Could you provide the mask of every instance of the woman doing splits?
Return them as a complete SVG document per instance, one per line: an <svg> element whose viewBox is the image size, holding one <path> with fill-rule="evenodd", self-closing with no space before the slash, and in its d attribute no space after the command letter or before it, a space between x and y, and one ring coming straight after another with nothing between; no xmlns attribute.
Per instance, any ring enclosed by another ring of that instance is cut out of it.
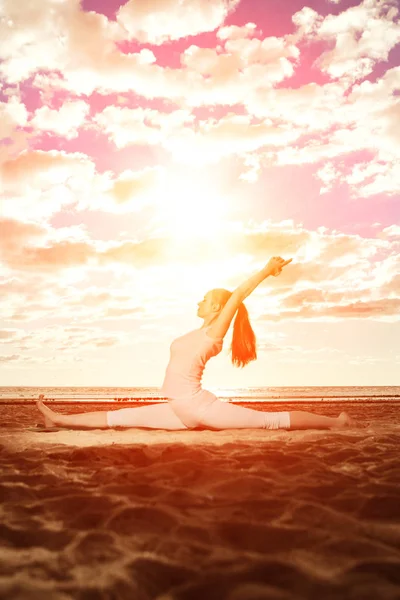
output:
<svg viewBox="0 0 400 600"><path fill-rule="evenodd" d="M243 302L261 282L271 275L278 276L284 267L292 261L274 256L263 269L252 276L232 292L222 289L212 289L198 305L197 315L204 320L202 327L189 332L173 341L170 348L170 358L161 392L169 401L142 407L67 415L52 411L39 400L36 405L44 416L46 427L59 426L71 428L101 428L114 427L149 428L169 430L186 430L200 427L213 430L234 429L331 429L347 427L355 422L344 412L334 418L301 411L268 412L250 409L221 401L213 394L201 387L202 375L207 361L221 352L224 338L235 316L231 349L231 358L234 366L243 367L256 358L256 338L249 321L247 310Z"/></svg>

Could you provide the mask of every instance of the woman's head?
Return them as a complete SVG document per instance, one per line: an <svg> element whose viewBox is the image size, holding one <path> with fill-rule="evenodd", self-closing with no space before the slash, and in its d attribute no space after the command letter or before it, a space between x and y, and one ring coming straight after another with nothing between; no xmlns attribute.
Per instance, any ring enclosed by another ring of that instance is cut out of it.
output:
<svg viewBox="0 0 400 600"><path fill-rule="evenodd" d="M203 300L198 303L198 316L204 319L211 317L216 318L228 300L232 293L227 290L221 289L214 289L207 292L204 297ZM209 318L207 322L210 322Z"/></svg>

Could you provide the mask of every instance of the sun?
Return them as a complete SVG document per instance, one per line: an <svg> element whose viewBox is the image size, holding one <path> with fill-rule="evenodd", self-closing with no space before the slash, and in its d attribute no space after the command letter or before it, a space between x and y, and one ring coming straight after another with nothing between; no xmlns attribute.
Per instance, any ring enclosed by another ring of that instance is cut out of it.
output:
<svg viewBox="0 0 400 600"><path fill-rule="evenodd" d="M199 177L175 176L166 179L159 210L159 220L161 227L167 236L177 241L186 240L194 238L204 238L209 239L221 235L224 229L228 214L228 199L220 193L212 183L203 180Z"/></svg>

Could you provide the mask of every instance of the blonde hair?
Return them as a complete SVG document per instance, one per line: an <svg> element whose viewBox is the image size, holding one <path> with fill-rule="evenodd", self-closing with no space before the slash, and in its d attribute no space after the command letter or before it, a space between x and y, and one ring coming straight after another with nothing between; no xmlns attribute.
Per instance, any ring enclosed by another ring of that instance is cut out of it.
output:
<svg viewBox="0 0 400 600"><path fill-rule="evenodd" d="M231 351L231 359L234 366L242 368L257 358L256 345L256 337L249 320L248 311L242 301L237 311L234 322L232 340L230 349ZM219 304L223 308L233 293L223 288L212 290L212 295L213 301Z"/></svg>

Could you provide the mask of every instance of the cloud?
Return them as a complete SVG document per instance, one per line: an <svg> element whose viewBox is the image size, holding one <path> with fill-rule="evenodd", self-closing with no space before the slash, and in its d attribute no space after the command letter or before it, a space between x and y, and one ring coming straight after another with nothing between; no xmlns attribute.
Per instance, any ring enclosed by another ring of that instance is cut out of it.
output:
<svg viewBox="0 0 400 600"><path fill-rule="evenodd" d="M104 336L103 336L82 341L81 343L86 346L92 346L97 348L108 347L114 346L119 344L120 340L119 336Z"/></svg>
<svg viewBox="0 0 400 600"><path fill-rule="evenodd" d="M82 356L77 356L77 351L83 355L89 352L93 349L113 347L125 342L125 336L123 332L108 332L106 333L97 327L83 328L70 328L55 324L50 327L42 327L39 329L35 329L21 339L18 339L13 345L22 352L42 350L45 347L48 353L57 353L57 358L62 360L73 354L76 359L82 360ZM21 336L21 331L16 330L20 338ZM21 355L13 355L18 357L22 359ZM31 359L31 357L23 357L26 359Z"/></svg>
<svg viewBox="0 0 400 600"><path fill-rule="evenodd" d="M366 319L389 322L397 322L400 314L400 298L396 298L388 299L384 298L379 300L361 301L343 304L338 304L334 306L314 305L310 304L304 305L297 309L291 310L279 310L279 312L265 314L260 317L260 320L264 320L277 322L291 320L297 320L308 321L306 320L328 321L333 320L340 321L344 319Z"/></svg>
<svg viewBox="0 0 400 600"><path fill-rule="evenodd" d="M325 193L331 190L340 180L340 173L335 167L333 163L327 163L317 171L316 176L323 182L324 186L320 190L320 194Z"/></svg>
<svg viewBox="0 0 400 600"><path fill-rule="evenodd" d="M5 139L12 136L18 127L23 127L27 124L28 112L24 104L16 97L10 97L7 102L0 102L0 139Z"/></svg>
<svg viewBox="0 0 400 600"><path fill-rule="evenodd" d="M136 305L132 306L132 299L130 295L122 295L92 288L82 293L84 294L75 291L73 296L65 302L64 307L70 314L80 315L86 319L89 309L91 313L91 317L101 319L127 318L143 316L144 312L143 307ZM77 328L78 334L81 329Z"/></svg>
<svg viewBox="0 0 400 600"><path fill-rule="evenodd" d="M161 44L170 40L176 40L181 38L215 30L238 5L241 0L210 0L206 3L202 0L182 0L178 3L174 0L148 0L144 2L136 0L130 0L117 11L117 21L128 32L130 37L136 39L142 43Z"/></svg>
<svg viewBox="0 0 400 600"><path fill-rule="evenodd" d="M0 166L0 176L6 194L3 201L3 215L14 219L23 214L27 218L39 221L49 218L68 206L76 211L103 211L118 214L136 212L154 201L157 194L161 193L161 186L164 179L165 169L160 167L147 167L137 171L127 170L117 175L110 171L98 173L94 164L84 153L70 153L54 151L25 151L15 158L7 160Z"/></svg>
<svg viewBox="0 0 400 600"><path fill-rule="evenodd" d="M255 35L256 29L256 24L250 22L242 26L238 26L234 25L221 27L216 34L219 39L224 40L230 40L246 38Z"/></svg>
<svg viewBox="0 0 400 600"><path fill-rule="evenodd" d="M86 102L82 101L66 101L59 110L53 110L46 106L42 106L36 110L34 115L29 124L38 130L50 132L67 139L72 139L78 136L78 130L84 123L90 108Z"/></svg>
<svg viewBox="0 0 400 600"><path fill-rule="evenodd" d="M20 279L14 274L11 278L4 277L0 284L0 301L4 309L4 317L6 313L11 314L9 309L21 306L30 307L33 303L38 302L44 304L46 293L49 289L47 281L36 274L25 274ZM51 289L51 293L56 295L60 292L57 285L53 283Z"/></svg>
<svg viewBox="0 0 400 600"><path fill-rule="evenodd" d="M118 148L136 144L156 145L165 142L168 137L186 125L194 122L194 116L187 110L177 110L166 112L148 108L135 108L137 109L122 108L115 106L109 106L97 114L94 120L98 125L101 131L106 133L113 141Z"/></svg>
<svg viewBox="0 0 400 600"><path fill-rule="evenodd" d="M86 265L94 254L93 248L88 243L63 241L43 247L25 246L17 255L11 254L7 256L7 265L16 270L33 270L31 269L56 271L66 268Z"/></svg>
<svg viewBox="0 0 400 600"><path fill-rule="evenodd" d="M196 106L218 104L224 104L230 106L241 104L247 105L248 98L259 89L266 90L292 76L294 72L294 64L298 61L299 53L297 48L288 37L279 38L272 36L262 40L256 39L227 39L223 48L212 49L192 45L181 54L181 64L187 68L179 73L186 88L184 99L187 106Z"/></svg>
<svg viewBox="0 0 400 600"><path fill-rule="evenodd" d="M162 194L162 186L165 176L165 169L161 167L148 167L138 171L127 170L114 177L110 172L104 174L100 177L96 177L93 181L92 186L93 190L90 194L90 185L88 192L84 194L80 193L76 206L77 210L103 211L116 214L131 214L140 211L146 206L154 204L158 194Z"/></svg>
<svg viewBox="0 0 400 600"><path fill-rule="evenodd" d="M287 145L297 139L299 135L297 131L281 126L273 126L268 122L252 123L252 116L243 116L232 113L218 120L210 119L199 124L197 131L190 130L182 131L180 135L169 137L165 144L176 159L184 163L199 164L215 163L225 157L244 154L268 147L277 148Z"/></svg>
<svg viewBox="0 0 400 600"><path fill-rule="evenodd" d="M134 197L145 192L149 189L152 189L154 185L154 169L150 169L138 176L130 171L122 173L113 184L111 193L118 205L123 205L130 201Z"/></svg>
<svg viewBox="0 0 400 600"><path fill-rule="evenodd" d="M0 219L0 226L2 233L0 240L0 254L5 265L9 268L19 270L32 270L39 271L43 269L56 270L73 266L86 264L94 254L93 248L86 241L72 241L64 240L48 242L49 229L35 223L23 222L11 219ZM42 246L38 245L44 242L48 245Z"/></svg>
<svg viewBox="0 0 400 600"><path fill-rule="evenodd" d="M108 248L103 251L99 257L100 264L119 263L140 267L159 264L164 261L164 255L167 244L167 239L154 239L144 240L140 242L125 242L113 244L109 244Z"/></svg>
<svg viewBox="0 0 400 600"><path fill-rule="evenodd" d="M25 184L38 179L46 183L50 183L65 182L69 175L72 169L78 170L82 165L86 170L88 164L91 165L91 170L94 170L94 165L87 156L81 153L68 153L64 151L49 150L49 151L35 150L23 152L16 157L3 162L1 166L1 174L3 181L6 185L16 184L22 181Z"/></svg>
<svg viewBox="0 0 400 600"><path fill-rule="evenodd" d="M147 20L154 24L145 26L145 34L158 38L173 39L203 30L209 31L221 25L225 17L238 4L238 0L212 0L205 5L201 0L185 0L171 10L172 0L164 1L160 12L155 10L155 6L130 2L124 5L118 14L118 22L110 21L103 15L81 10L79 0L65 1L45 0L40 3L33 2L23 8L9 0L5 0L2 9L3 18L0 27L0 56L2 60L0 75L10 83L18 83L36 74L35 84L41 86L48 92L50 88L89 94L95 90L104 91L123 91L132 90L149 98L159 96L184 98L195 81L193 75L178 69L162 68L153 64L155 56L148 48L135 53L122 53L116 44L132 37L134 27ZM201 78L197 77L197 87L201 90Z"/></svg>
<svg viewBox="0 0 400 600"><path fill-rule="evenodd" d="M83 94L133 91L147 98L160 97L193 106L243 103L249 89L280 82L293 74L292 58L296 60L299 50L285 38L270 37L263 40L247 40L235 33L223 40L229 49L209 50L213 57L209 65L211 72L199 71L199 61L203 61L202 49L196 49L196 57L192 57L194 45L181 55L182 68L161 67L155 63L156 59L151 49L143 48L137 52L121 52L119 45L130 37L122 21L129 27L140 27L140 19L154 14L152 5L129 2L121 8L119 22L110 21L103 15L81 10L77 0L71 2L46 0L39 4L33 3L23 8L9 0L5 0L3 11L4 18L0 26L0 36L4 41L0 46L0 75L10 83L19 83L33 76L33 83L47 96L61 88L77 94ZM153 29L159 27L160 35L169 38L175 34L189 35L182 13L190 16L190 23L196 28L215 29L220 26L228 12L238 4L237 0L211 0L206 4L201 0L186 0L179 3L173 2L174 9L163 13L164 21L158 14ZM140 18L128 23L128 16L136 12L141 14ZM172 0L157 1L159 8L164 9ZM168 32L166 24L176 23L176 30ZM152 28L145 27L146 35L151 35Z"/></svg>
<svg viewBox="0 0 400 600"><path fill-rule="evenodd" d="M26 243L32 240L39 240L46 237L46 230L41 226L35 223L23 222L11 219L4 218L0 218L0 228L1 232L0 243L0 253L6 257L19 252L20 248Z"/></svg>
<svg viewBox="0 0 400 600"><path fill-rule="evenodd" d="M363 175L365 175L362 185L356 187L357 196L366 198L370 196L385 194L389 196L397 196L400 192L400 167L398 161L393 161L386 164L375 164L375 172L372 180L366 181L364 180L370 178L371 171L367 166L364 170ZM349 183L352 183L351 178ZM359 175L360 171L356 174Z"/></svg>
<svg viewBox="0 0 400 600"><path fill-rule="evenodd" d="M343 91L333 83L322 86L302 87L287 94L287 90L272 90L269 95L269 104L280 107L272 110L272 116L277 109L280 114L287 108L287 118L300 128L303 121L309 120L308 133L304 129L300 130L298 139L288 147L283 149L278 148L275 155L277 164L309 164L327 161L315 174L323 181L322 193L329 191L338 183L348 183L352 197L367 197L380 193L391 195L399 193L399 173L397 157L400 151L400 100L397 93L400 88L400 68L388 69L383 77L372 83L368 81L354 86L346 98L339 98ZM312 94L309 107L301 103L308 90ZM363 161L359 160L361 151L367 156ZM311 106L315 113L313 118L310 110ZM253 105L254 111L258 110L257 105ZM292 104L286 104L289 98ZM321 100L326 97L326 104ZM327 96L329 89L331 96Z"/></svg>
<svg viewBox="0 0 400 600"><path fill-rule="evenodd" d="M80 0L44 0L40 2L33 1L22 5L11 0L4 0L0 9L0 14L3 18L0 27L0 55L3 61L0 70L0 74L10 83L17 83L28 78L40 70L61 72L68 67L73 68L81 63L86 68L108 55L114 47L114 40L118 39L121 26L107 20L106 16L80 10Z"/></svg>
<svg viewBox="0 0 400 600"><path fill-rule="evenodd" d="M328 15L323 18L307 6L293 16L293 21L298 27L298 37L305 37L334 44L333 49L324 51L317 60L316 64L322 71L334 78L345 78L350 82L364 77L371 73L376 63L387 60L390 51L400 40L400 24L397 20L399 12L391 0L365 0L358 5L350 7L337 15Z"/></svg>
<svg viewBox="0 0 400 600"><path fill-rule="evenodd" d="M133 316L143 316L143 309L139 307L121 308L116 307L114 308L108 308L102 316L104 318L123 318L123 319L132 317Z"/></svg>
<svg viewBox="0 0 400 600"><path fill-rule="evenodd" d="M399 238L400 241L400 226L395 224L384 228L380 234L380 237L385 238L390 238L388 239L395 238Z"/></svg>
<svg viewBox="0 0 400 600"><path fill-rule="evenodd" d="M288 125L302 127L299 133L308 134L316 134L335 125L338 119L337 112L343 104L343 94L346 88L345 83L329 83L322 85L311 82L295 88L285 87L274 88L270 87L258 88L251 86L245 100L245 105L249 113L261 118L265 117L284 122ZM305 144L301 140L302 147Z"/></svg>
<svg viewBox="0 0 400 600"><path fill-rule="evenodd" d="M60 151L25 150L15 157L6 159L0 166L0 181L3 186L3 215L7 217L17 219L22 215L27 219L39 221L49 218L64 207L75 203L80 194L86 194L89 184L93 193L95 174L95 165L87 156L81 153L68 153Z"/></svg>
<svg viewBox="0 0 400 600"><path fill-rule="evenodd" d="M244 38L232 39L228 39L225 44L225 50L229 53L236 56L249 65L256 64L273 65L278 61L280 64L292 67L292 63L287 62L285 59L292 59L296 61L300 55L300 51L295 45L290 42L288 37L279 38L275 36L270 36L261 40L256 38L250 39Z"/></svg>
<svg viewBox="0 0 400 600"><path fill-rule="evenodd" d="M392 279L382 286L381 291L381 293L387 295L388 297L392 295L395 295L400 297L400 274L396 274ZM400 264L397 266L400 267Z"/></svg>
<svg viewBox="0 0 400 600"><path fill-rule="evenodd" d="M0 341L1 339L3 344L4 342L4 340L9 340L13 338L17 335L17 330L5 329L1 330L0 331Z"/></svg>
<svg viewBox="0 0 400 600"><path fill-rule="evenodd" d="M300 133L293 129L283 126L272 126L268 120L256 121L249 115L238 115L232 112L218 119L212 118L195 120L194 116L185 110L173 111L168 113L151 109L134 109L112 107L106 109L94 119L111 138L118 148L136 144L160 145L173 156L175 160L194 165L214 163L222 158L234 155L242 155L249 152L254 152L264 147L278 147L286 145L299 137Z"/></svg>
<svg viewBox="0 0 400 600"><path fill-rule="evenodd" d="M17 361L20 359L20 355L12 354L14 355L1 355L0 358L0 362L4 363Z"/></svg>
<svg viewBox="0 0 400 600"><path fill-rule="evenodd" d="M398 317L400 313L400 298L391 298L393 299L383 298L375 301L356 302L345 305L340 305L324 309L324 314L327 316L355 318L353 317L364 318L369 318L374 317L379 319L381 317Z"/></svg>

